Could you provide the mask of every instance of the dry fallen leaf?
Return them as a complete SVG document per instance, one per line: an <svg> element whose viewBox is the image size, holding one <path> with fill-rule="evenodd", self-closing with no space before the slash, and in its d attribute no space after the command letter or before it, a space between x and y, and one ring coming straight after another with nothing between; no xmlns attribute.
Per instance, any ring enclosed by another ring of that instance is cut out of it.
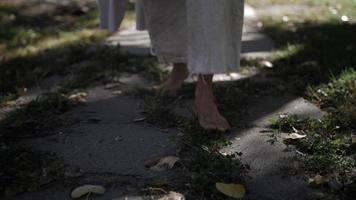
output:
<svg viewBox="0 0 356 200"><path fill-rule="evenodd" d="M285 139L293 139L291 140L301 139L307 137L307 135L302 135L297 133L294 133L290 134L282 135L282 138Z"/></svg>
<svg viewBox="0 0 356 200"><path fill-rule="evenodd" d="M71 94L68 98L71 100L81 102L86 102L86 97L87 99L88 94L84 92L77 92L79 93Z"/></svg>
<svg viewBox="0 0 356 200"><path fill-rule="evenodd" d="M272 68L274 67L273 63L269 61L265 60L260 62L262 63L261 64L263 67Z"/></svg>
<svg viewBox="0 0 356 200"><path fill-rule="evenodd" d="M133 122L138 123L138 122L142 122L146 120L146 117L142 117L134 119L133 118Z"/></svg>
<svg viewBox="0 0 356 200"><path fill-rule="evenodd" d="M217 190L226 195L233 198L240 199L244 197L246 192L245 187L243 185L239 184L230 184L220 183L216 183L216 186Z"/></svg>
<svg viewBox="0 0 356 200"><path fill-rule="evenodd" d="M279 117L280 119L284 119L288 117L290 115L286 114L280 114Z"/></svg>
<svg viewBox="0 0 356 200"><path fill-rule="evenodd" d="M97 194L104 194L105 192L105 188L103 186L97 185L85 185L78 187L74 189L71 193L71 197L74 198L78 198L82 197L82 196L90 193Z"/></svg>
<svg viewBox="0 0 356 200"><path fill-rule="evenodd" d="M283 22L289 22L290 20L288 16L283 16L282 19Z"/></svg>
<svg viewBox="0 0 356 200"><path fill-rule="evenodd" d="M120 90L116 90L111 93L114 95L121 95L123 92Z"/></svg>
<svg viewBox="0 0 356 200"><path fill-rule="evenodd" d="M182 194L170 191L167 195L165 195L158 199L159 200L185 200L185 198Z"/></svg>
<svg viewBox="0 0 356 200"><path fill-rule="evenodd" d="M310 185L319 186L326 184L330 182L330 178L326 176L316 175L315 177L311 178L309 178L309 181L308 181Z"/></svg>
<svg viewBox="0 0 356 200"><path fill-rule="evenodd" d="M174 167L175 163L179 161L180 159L177 157L173 156L170 156L163 158L155 165L150 168L153 171L165 171L169 169L172 169Z"/></svg>
<svg viewBox="0 0 356 200"><path fill-rule="evenodd" d="M119 83L110 83L105 85L105 89L113 89L118 87L122 85Z"/></svg>
<svg viewBox="0 0 356 200"><path fill-rule="evenodd" d="M350 21L349 20L349 17L345 15L341 16L341 21L346 22Z"/></svg>

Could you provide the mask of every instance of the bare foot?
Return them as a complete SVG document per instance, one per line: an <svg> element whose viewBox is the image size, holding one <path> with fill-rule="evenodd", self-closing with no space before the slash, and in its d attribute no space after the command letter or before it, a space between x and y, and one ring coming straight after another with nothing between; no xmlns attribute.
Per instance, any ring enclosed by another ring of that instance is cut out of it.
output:
<svg viewBox="0 0 356 200"><path fill-rule="evenodd" d="M199 122L201 127L208 130L218 130L224 132L231 129L231 127L228 122L220 113L214 101L212 86L212 79L213 75L199 75L195 93L195 100Z"/></svg>
<svg viewBox="0 0 356 200"><path fill-rule="evenodd" d="M174 96L181 87L184 81L188 76L189 74L186 64L181 63L177 64L173 64L173 69L167 80L164 85L164 92L166 92L171 95Z"/></svg>

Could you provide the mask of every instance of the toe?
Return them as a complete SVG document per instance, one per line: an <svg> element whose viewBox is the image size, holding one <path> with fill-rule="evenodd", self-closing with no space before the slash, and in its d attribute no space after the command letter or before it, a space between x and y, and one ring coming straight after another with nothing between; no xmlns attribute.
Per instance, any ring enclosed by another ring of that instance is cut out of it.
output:
<svg viewBox="0 0 356 200"><path fill-rule="evenodd" d="M199 123L202 128L206 130L216 130L217 128L217 127L214 123L210 123L204 120L200 119L199 118Z"/></svg>
<svg viewBox="0 0 356 200"><path fill-rule="evenodd" d="M218 130L224 132L225 132L231 129L231 127L229 123L228 122L224 117L220 116L218 122L219 122L218 126Z"/></svg>

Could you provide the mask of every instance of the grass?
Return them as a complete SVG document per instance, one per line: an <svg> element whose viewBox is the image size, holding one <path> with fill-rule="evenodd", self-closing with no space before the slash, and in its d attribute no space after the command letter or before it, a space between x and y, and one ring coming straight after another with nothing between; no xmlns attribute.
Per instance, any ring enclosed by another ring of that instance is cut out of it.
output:
<svg viewBox="0 0 356 200"><path fill-rule="evenodd" d="M356 5L354 0L246 0L249 4L262 10L269 6L295 6L293 7L303 6L303 9L298 11L297 13L283 12L293 20L300 21L315 21L313 22L320 21L340 21L342 15L349 16L349 19L354 20L356 19L356 15L355 8L356 10ZM308 12L301 12L306 9L308 9ZM278 19L281 20L281 18Z"/></svg>
<svg viewBox="0 0 356 200"><path fill-rule="evenodd" d="M83 4L74 3L68 6L46 3L33 3L29 2L13 3L5 2L0 4L0 23L2 28L0 32L0 52L1 56L0 61L0 69L3 73L0 76L0 102L4 103L7 100L17 97L23 88L29 88L41 82L45 78L57 73L64 71L62 67L66 67L81 58L78 54L78 49L86 47L106 36L106 34L96 29L97 24L96 13L92 3L87 2Z"/></svg>
<svg viewBox="0 0 356 200"><path fill-rule="evenodd" d="M57 94L42 96L29 104L17 109L0 122L1 156L0 190L8 195L13 195L21 192L39 189L42 185L61 178L63 174L63 166L57 157L49 153L35 152L20 143L19 138L47 135L52 133L67 122L60 117L73 106L62 94L69 94L78 89L84 89L93 84L111 82L123 73L138 73L155 82L161 82L166 72L153 57L140 57L128 55L120 55L119 48L101 46L100 42L108 33L96 29L98 24L94 3L87 1L78 2L67 6L60 6L56 4L45 4L44 10L40 9L42 4L35 3L7 4L0 3L0 64L0 104L4 105L21 94L21 90L38 85L47 78L56 75L66 77ZM266 16L262 19L263 31L275 41L277 51L270 60L274 65L274 69L262 70L264 77L282 79L288 91L303 95L328 113L322 120L302 119L293 116L277 121L274 126L280 131L291 132L296 128L309 136L294 144L306 156L302 158L303 168L307 173L327 175L340 182L343 187L337 191L347 195L354 195L355 169L354 135L355 131L355 93L356 41L354 35L356 28L354 21L356 17L356 3L352 0L290 0L248 0L255 7L280 4L306 5L311 12L290 13L287 20L282 21L280 17ZM182 188L189 199L226 199L213 188L216 182L242 183L247 166L241 165L238 155L225 156L218 151L229 142L217 132L207 132L198 127L197 119L189 119L174 114L171 108L180 102L168 103L152 91L144 91L147 99L145 108L147 121L163 127L176 127L185 135L180 139L183 150L180 154L186 167L186 178L189 183ZM251 94L267 94L280 95L276 84L269 85L246 80L215 86L218 106L231 122L247 113L243 106L248 104L247 96ZM190 85L183 88L184 100L192 98L194 88ZM258 66L259 60L247 60L244 64ZM349 22L340 21L342 15L348 16Z"/></svg>
<svg viewBox="0 0 356 200"><path fill-rule="evenodd" d="M20 106L13 111L8 113L0 123L1 136L4 138L22 138L43 136L49 134L53 134L52 131L54 131L59 127L61 127L67 123L65 119L60 115L70 110L75 104L70 100L66 97L60 94L56 93L50 93L48 94L43 94L27 104Z"/></svg>
<svg viewBox="0 0 356 200"><path fill-rule="evenodd" d="M0 195L3 194L7 196L14 196L20 193L28 191L36 191L44 185L57 180L63 179L64 173L64 166L60 159L55 155L51 153L34 151L29 147L23 144L21 139L26 138L40 137L58 133L58 129L70 123L62 115L77 104L60 94L56 93L42 95L35 100L12 111L0 121L0 175L1 179L0 184Z"/></svg>
<svg viewBox="0 0 356 200"><path fill-rule="evenodd" d="M286 5L291 4L308 6L313 14L295 13L287 12L288 20L277 19L273 16L265 16L261 19L263 26L262 30L274 40L276 45L276 51L270 60L276 67L266 72L267 76L279 78L286 82L290 91L297 94L302 95L319 107L326 113L320 120L314 119L305 119L294 116L279 119L274 123L273 127L280 131L292 133L296 130L308 137L292 142L304 156L298 156L303 170L310 176L318 174L330 177L331 181L328 188L339 194L341 198L355 196L355 173L356 165L355 160L356 102L356 92L355 87L356 75L355 71L356 65L355 53L356 41L353 35L356 30L355 20L356 14L355 10L356 2L351 0L334 1L330 0L323 1L313 0L289 1L285 0L257 1L250 1L256 7L280 4ZM339 18L343 15L347 15L350 21L343 21ZM337 183L337 188L333 187L333 183Z"/></svg>
<svg viewBox="0 0 356 200"><path fill-rule="evenodd" d="M44 185L63 178L64 174L64 166L60 159L56 157L56 155L50 153L34 151L29 147L25 146L14 141L0 141L1 148L0 153L0 175L1 179L0 184L0 194L10 197L17 195L24 192L36 191Z"/></svg>
<svg viewBox="0 0 356 200"><path fill-rule="evenodd" d="M338 193L345 197L351 197L355 195L356 177L355 169L356 165L355 158L356 153L355 148L355 139L354 130L347 126L343 126L342 122L339 121L341 117L331 113L319 120L313 119L302 119L295 116L290 116L279 120L272 126L280 131L288 133L293 133L297 130L302 133L307 135L307 137L296 141L285 141L289 144L295 145L299 151L306 155L297 157L301 164L301 169L305 173L311 176L316 175L320 175L330 178L329 189L333 190L333 192ZM333 189L331 183L337 183L338 187Z"/></svg>
<svg viewBox="0 0 356 200"><path fill-rule="evenodd" d="M248 167L242 164L240 160L241 153L237 153L229 155L225 155L219 152L222 148L230 144L229 140L223 136L221 132L215 131L207 131L202 129L196 119L185 121L180 127L184 135L181 141L183 150L180 156L184 158L184 163L187 168L187 179L189 183L185 188L185 194L188 199L226 199L226 197L216 190L215 183L219 182L244 184L244 180Z"/></svg>
<svg viewBox="0 0 356 200"><path fill-rule="evenodd" d="M188 94L193 94L192 85L186 85L184 89L184 95L174 101L165 97L160 95L156 90L142 90L136 94L143 98L145 103L143 106L147 122L163 128L175 128L179 130L182 135L179 139L180 148L179 155L184 166L184 172L181 178L188 184L175 186L178 191L182 191L186 198L191 199L225 199L228 198L215 189L215 183L219 182L243 184L246 171L248 167L242 164L239 159L241 154L224 155L219 151L224 147L230 144L229 140L220 132L216 131L207 131L201 128L196 118L188 118L178 114L174 111L175 107L179 107L181 102L192 97ZM165 116L163 120L161 116ZM240 93L235 93L236 96Z"/></svg>
<svg viewBox="0 0 356 200"><path fill-rule="evenodd" d="M151 58L140 58L133 56L123 56L119 55L118 48L102 47L101 43L104 38L108 36L107 32L98 29L97 9L94 1L74 1L68 5L64 5L56 3L30 2L27 1L0 3L0 23L2 28L0 32L0 69L2 72L0 75L0 106L6 106L8 101L15 99L23 93L24 88L31 88L42 84L45 79L53 76L72 77L68 82L64 84L67 88L62 90L68 91L76 87L84 88L111 72L126 71L136 71L144 69L142 65L149 65L150 72L146 74L151 77L158 75L160 69L156 67L156 62ZM131 24L133 17L133 12L131 7L126 21L124 21L123 26L127 26ZM131 64L138 64L138 69L134 70ZM136 59L136 63L131 61Z"/></svg>

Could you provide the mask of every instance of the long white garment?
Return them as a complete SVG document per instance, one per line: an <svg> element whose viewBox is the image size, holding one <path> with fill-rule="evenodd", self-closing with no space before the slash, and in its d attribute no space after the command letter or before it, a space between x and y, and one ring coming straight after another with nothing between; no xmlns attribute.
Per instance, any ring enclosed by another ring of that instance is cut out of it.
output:
<svg viewBox="0 0 356 200"><path fill-rule="evenodd" d="M135 0L135 4L136 18L136 29L139 30L146 30L147 28L147 23L145 18L145 14L143 5L143 1L146 1L144 0Z"/></svg>
<svg viewBox="0 0 356 200"><path fill-rule="evenodd" d="M206 74L223 73L237 71L240 65L240 58L242 33L244 10L244 0L143 0L142 2L145 14L146 23L152 42L154 48L159 59L165 62L181 62L188 63L189 73L196 74Z"/></svg>
<svg viewBox="0 0 356 200"><path fill-rule="evenodd" d="M126 8L127 5L129 0L96 0L98 8L99 8L99 13L100 27L104 29L107 29L111 32L116 32L121 23L124 17Z"/></svg>
<svg viewBox="0 0 356 200"><path fill-rule="evenodd" d="M146 27L149 31L153 47L160 61L164 62L183 63L187 63L191 74L206 74L223 73L237 71L240 65L241 42L244 11L244 0L137 0L137 6L138 20L137 24L138 29L142 29ZM97 0L100 1L116 1L114 0Z"/></svg>
<svg viewBox="0 0 356 200"><path fill-rule="evenodd" d="M242 34L244 11L244 0L187 0L188 42L188 62L191 73L200 74L198 73L205 74L220 73L236 71L240 66L240 57L242 41Z"/></svg>

